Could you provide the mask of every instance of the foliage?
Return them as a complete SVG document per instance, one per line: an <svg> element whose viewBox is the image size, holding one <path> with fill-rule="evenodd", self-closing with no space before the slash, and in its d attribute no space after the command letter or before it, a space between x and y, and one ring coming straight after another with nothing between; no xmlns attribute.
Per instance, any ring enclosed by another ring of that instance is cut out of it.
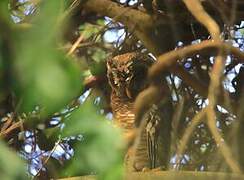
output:
<svg viewBox="0 0 244 180"><path fill-rule="evenodd" d="M78 64L69 56L62 51L58 50L57 45L62 42L62 31L65 18L64 1L52 1L42 2L38 8L38 13L32 19L32 24L30 26L23 26L12 23L7 10L7 1L4 1L1 16L1 23L5 23L9 36L2 32L1 41L1 62L3 74L2 78L9 78L2 91L6 88L12 91L7 93L14 93L14 97L10 100L15 102L14 108L16 112L16 117L11 117L13 122L20 120L28 132L34 132L38 143L33 145L35 149L40 149L48 153L50 149L55 148L55 141L59 140L62 131L61 141L67 144L72 143L68 140L78 135L84 137L84 141L75 140L74 150L75 154L72 161L67 163L65 170L59 172L59 177L62 174L69 176L77 174L98 173L107 179L120 178L122 165L120 153L123 149L123 145L119 134L97 111L93 109L92 104L88 103L78 108L76 104L71 111L69 105L83 90L83 78L81 69ZM11 163L12 168L7 168L2 170L1 177L5 179L13 179L19 177L24 177L20 174L25 174L25 165L21 164L15 155L1 147L1 167L9 167L10 165L4 158L15 158L16 165ZM60 126L52 128L40 128L56 114L63 111L69 112L70 116L63 118ZM20 149L27 147L28 137L24 137L24 141L20 141L19 148L24 155L28 157L28 153ZM99 49L93 53L95 61L99 62L101 53L105 59L105 53ZM92 28L88 26L85 26L87 33L91 33L86 38L98 31L90 32ZM34 172L40 173L39 166ZM51 152L47 159L51 157L53 152ZM33 164L28 167L33 170ZM10 94L3 94L4 98ZM19 131L19 136L24 133ZM61 132L63 123L65 126ZM113 174L107 172L113 170ZM26 8L23 13L27 12ZM38 128L37 132L33 131ZM14 174L9 173L14 172Z"/></svg>
<svg viewBox="0 0 244 180"><path fill-rule="evenodd" d="M48 3L44 3L41 9L42 13L37 17L35 17L32 28L21 33L16 33L17 44L16 47L16 60L14 63L17 77L15 86L17 92L17 96L20 100L22 97L22 102L20 111L29 112L37 105L41 107L41 113L44 117L53 114L59 110L78 94L82 86L79 82L81 82L80 72L77 66L61 52L56 49L55 48L56 39L60 37L59 31L62 27L59 23L59 19L61 18L61 14L64 10L62 8L62 3L58 2L50 2Z"/></svg>
<svg viewBox="0 0 244 180"><path fill-rule="evenodd" d="M24 162L12 151L8 148L7 149L6 145L1 142L0 145L1 152L0 155L0 162L1 166L0 169L1 177L2 179L11 180L23 180L27 179L27 176L25 172L26 170Z"/></svg>
<svg viewBox="0 0 244 180"><path fill-rule="evenodd" d="M121 177L122 159L117 153L122 152L123 148L123 143L120 136L119 131L116 129L112 128L110 123L102 117L98 115L89 102L87 102L79 108L74 111L67 120L64 128L62 134L63 137L77 136L81 135L81 139L80 142L75 143L75 154L73 160L71 160L70 164L64 172L65 175L74 174L80 174L80 172L87 174L91 173L100 174L102 179L117 179Z"/></svg>
<svg viewBox="0 0 244 180"><path fill-rule="evenodd" d="M220 40L213 35L211 29L215 26L207 27L210 20L200 21L194 11L189 5L191 0L176 1L162 0L149 1L95 0L82 1L0 0L0 135L1 141L7 142L12 150L6 147L6 143L0 143L0 173L2 179L26 179L26 165L30 175L42 178L53 178L92 174L98 174L100 179L118 179L122 177L123 170L122 165L125 142L121 139L121 132L112 126L107 118L111 119L110 96L110 89L106 77L106 59L113 55L134 51L149 54L155 58L159 74L153 75L156 71L151 70L150 82L152 86L162 80L162 74L167 81L170 91L167 95L172 98L174 115L172 119L173 132L172 137L171 168L181 170L216 171L230 172L237 168L230 168L236 163L243 171L244 167L243 123L243 43L243 12L244 6L242 0L232 1L201 1L202 5L212 20L216 22L221 32L221 43L229 47L226 58L222 53L222 72L215 73L216 56L218 48L211 46L201 51L201 47L188 56L187 53L178 53L189 49L193 46ZM217 142L209 123L211 118L206 114L201 117L197 124L192 121L216 100L212 108L214 115L214 126L221 138ZM226 144L231 153L223 151L223 144ZM17 155L26 160L28 164L23 164ZM168 59L165 66L161 68L160 63ZM214 74L220 75L214 82ZM211 95L211 87L215 87ZM181 156L180 163L176 160ZM149 97L150 102L153 96ZM210 35L212 39L208 41Z"/></svg>

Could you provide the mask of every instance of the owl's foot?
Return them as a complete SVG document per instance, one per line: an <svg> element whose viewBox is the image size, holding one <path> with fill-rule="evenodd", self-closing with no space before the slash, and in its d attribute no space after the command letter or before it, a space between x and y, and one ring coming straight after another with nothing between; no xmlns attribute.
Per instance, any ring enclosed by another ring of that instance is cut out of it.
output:
<svg viewBox="0 0 244 180"><path fill-rule="evenodd" d="M151 169L147 167L144 167L142 170L142 172L149 172Z"/></svg>
<svg viewBox="0 0 244 180"><path fill-rule="evenodd" d="M151 169L147 167L144 167L142 170L142 172L156 172L164 170L163 169L162 167L159 167Z"/></svg>
<svg viewBox="0 0 244 180"><path fill-rule="evenodd" d="M153 172L163 171L162 170L164 169L162 167L158 167L150 170Z"/></svg>
<svg viewBox="0 0 244 180"><path fill-rule="evenodd" d="M150 170L149 166L147 164L139 162L137 162L133 164L133 167L136 172L146 172Z"/></svg>

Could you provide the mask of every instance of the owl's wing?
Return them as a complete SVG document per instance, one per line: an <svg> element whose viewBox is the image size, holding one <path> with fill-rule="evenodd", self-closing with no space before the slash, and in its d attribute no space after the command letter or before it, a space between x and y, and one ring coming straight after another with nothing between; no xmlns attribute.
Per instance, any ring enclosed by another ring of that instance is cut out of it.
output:
<svg viewBox="0 0 244 180"><path fill-rule="evenodd" d="M146 131L147 135L147 139L148 155L150 162L150 168L156 168L157 156L158 145L157 142L157 132L158 126L160 122L160 118L158 114L158 107L155 105L153 105L144 117L145 118L147 118Z"/></svg>
<svg viewBox="0 0 244 180"><path fill-rule="evenodd" d="M169 99L167 100L157 105L154 104L148 111L143 118L147 118L146 130L147 136L148 155L150 162L150 166L151 168L162 167L163 169L167 169L169 162L170 158L171 136L171 129L172 109L172 105Z"/></svg>

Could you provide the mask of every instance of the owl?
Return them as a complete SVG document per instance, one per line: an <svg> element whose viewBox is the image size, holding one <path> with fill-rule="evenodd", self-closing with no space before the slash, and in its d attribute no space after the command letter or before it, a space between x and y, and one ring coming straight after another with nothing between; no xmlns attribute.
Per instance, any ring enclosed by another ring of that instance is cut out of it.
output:
<svg viewBox="0 0 244 180"><path fill-rule="evenodd" d="M125 137L130 136L135 129L135 124L134 103L138 94L146 88L150 84L147 80L147 72L150 66L153 64L154 60L148 56L140 53L133 52L116 56L107 60L107 78L112 90L111 93L111 106L113 114L113 121L115 125L122 129ZM160 110L159 106L154 104L148 110L142 118L146 118L146 122L147 122L140 135L140 140L136 148L129 148L125 157L125 164L128 170L135 171L141 171L144 169L151 169L159 166L166 167L168 163L170 140L170 122L165 121L163 117L168 116L169 112L165 112Z"/></svg>

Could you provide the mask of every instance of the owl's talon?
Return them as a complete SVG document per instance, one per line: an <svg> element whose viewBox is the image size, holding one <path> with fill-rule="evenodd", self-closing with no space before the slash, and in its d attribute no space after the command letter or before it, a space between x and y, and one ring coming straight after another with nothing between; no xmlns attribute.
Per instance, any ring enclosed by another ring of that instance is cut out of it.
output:
<svg viewBox="0 0 244 180"><path fill-rule="evenodd" d="M150 170L153 172L163 171L162 170L164 169L162 167L158 167Z"/></svg>
<svg viewBox="0 0 244 180"><path fill-rule="evenodd" d="M142 170L142 172L156 172L164 170L163 169L162 167L159 167L151 169L147 167L144 167Z"/></svg>
<svg viewBox="0 0 244 180"><path fill-rule="evenodd" d="M142 168L142 172L149 172L151 169L147 167L143 167L145 168Z"/></svg>

